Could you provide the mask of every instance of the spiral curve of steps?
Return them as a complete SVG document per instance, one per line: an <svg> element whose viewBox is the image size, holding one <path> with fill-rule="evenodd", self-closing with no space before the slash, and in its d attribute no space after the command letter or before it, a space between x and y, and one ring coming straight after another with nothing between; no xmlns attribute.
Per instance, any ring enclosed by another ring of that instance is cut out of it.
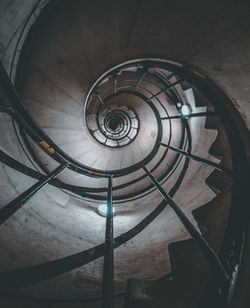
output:
<svg viewBox="0 0 250 308"><path fill-rule="evenodd" d="M129 16L132 22L144 5L130 3L134 10L122 4L98 2L98 10L95 3L76 1L73 6L66 1L57 1L47 6L30 31L24 44L17 69L15 85L27 109L48 136L68 155L82 164L96 170L97 174L114 174L114 204L116 211L114 222L114 235L118 236L130 230L160 204L162 197L145 174L140 164L145 158L150 157L144 164L160 182L164 190L168 192L173 188L179 178L186 159L172 150L158 144L163 143L187 151L188 143L192 149L192 154L229 168L232 164L229 144L225 130L216 116L185 117L181 113L181 105L189 105L193 114L213 112L212 104L190 83L174 72L156 65L160 63L180 66L182 62L168 60L173 54L162 51L159 44L152 44L142 52L142 45L127 41L125 45L121 35L131 31L124 27ZM89 176L66 169L57 178L61 183L82 188L82 195L49 186L32 199L23 210L15 214L3 227L0 233L5 234L2 244L9 248L3 254L2 270L27 267L57 259L98 245L104 242L105 219L97 213L98 205L107 199L107 178ZM115 293L126 292L125 307L164 307L167 300L172 308L193 308L199 302L211 275L210 265L170 207L166 207L161 214L142 232L115 250ZM225 232L231 198L231 179L219 171L191 159L181 184L173 198L197 229L218 252ZM19 290L14 294L36 298L60 298L64 300L101 296L103 257L77 269L52 279ZM49 173L59 165L27 136L30 148L27 148L27 141L20 136L20 140L37 169ZM16 192L9 190L6 194L6 201L22 192L35 180L27 179L22 183L15 178L10 168L4 168L3 173L7 180L11 179ZM103 136L111 136L125 123L137 131L129 135L124 127L125 143L102 140ZM0 147L17 159L20 145L10 144L4 132ZM2 119L6 124L6 132L15 133L7 115L1 114ZM96 122L96 114L99 114L98 125L102 125L100 135L95 138ZM173 91L156 94L166 86L166 82L173 85ZM188 142L184 126L187 121L191 137ZM160 7L165 5L160 0L156 15L162 16ZM114 113L118 122L110 122L109 117ZM119 308L123 306L124 297L116 302ZM70 302L68 307L77 307L81 304ZM58 304L51 303L51 307L65 307ZM114 23L121 26L114 29L110 26ZM144 8L149 15L151 5ZM171 272L173 276L159 279ZM28 158L22 153L23 162ZM140 32L140 20L136 29ZM161 119L175 117L171 121ZM134 170L130 166L140 166Z"/></svg>

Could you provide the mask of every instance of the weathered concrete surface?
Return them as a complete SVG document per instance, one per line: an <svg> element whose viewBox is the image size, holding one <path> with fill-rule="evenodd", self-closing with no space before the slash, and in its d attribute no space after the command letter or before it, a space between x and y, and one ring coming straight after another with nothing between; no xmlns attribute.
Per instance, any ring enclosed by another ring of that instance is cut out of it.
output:
<svg viewBox="0 0 250 308"><path fill-rule="evenodd" d="M52 115L50 105L67 107L70 100L70 107L59 114L60 108L55 108L55 118L49 120L54 125L60 114L64 125L68 123L81 129L80 121L76 123L76 117L71 117L71 112L81 115L81 104L91 84L107 69L123 61L134 58L149 57L175 58L198 66L217 83L235 100L235 104L248 122L249 108L249 84L250 65L249 26L250 22L248 1L222 1L218 2L182 1L178 2L168 1L99 1L60 1L60 6L45 19L28 55L24 70L21 74L23 81L19 83L27 106L34 111L40 110L44 113L36 114L38 118L44 114L43 120L48 120L47 116ZM9 269L39 263L73 253L92 246L103 241L104 229L104 220L95 213L95 205L70 198L62 193L50 188L42 192L4 226L0 229L2 250L1 257L1 269ZM162 215L142 233L115 252L117 288L124 288L125 280L131 276L139 278L157 278L170 271L167 250L169 242L179 240L188 236L170 209L166 209ZM100 289L102 260L52 280L26 289L22 293L44 296L54 296L77 297L99 293ZM212 199L214 194L205 184L204 180L211 172L205 167L201 167L196 163L192 163L190 171L176 197L190 218L192 210ZM120 234L136 224L159 202L160 198L154 194L149 198L145 198L137 202L119 205L115 221L115 234ZM20 10L18 1L5 1L0 4L2 25L0 35L3 48L7 47L9 39L18 27L33 4L32 0ZM3 205L29 186L33 181L7 168L2 167L1 178L1 200ZM1 121L1 144L9 154L29 164L17 143L9 120L3 117ZM216 132L205 130L203 122L195 122L193 118L193 137L195 155L207 153L211 144L216 136ZM9 63L11 50L6 49L3 55L6 64ZM48 128L49 135L53 134L53 128ZM13 10L4 8L8 3ZM197 125L202 135L197 135ZM201 145L199 139L207 141ZM38 101L41 107L34 107ZM61 133L54 138L62 138ZM145 264L140 263L143 257Z"/></svg>
<svg viewBox="0 0 250 308"><path fill-rule="evenodd" d="M32 25L35 21L41 10L46 4L49 0L29 0L24 3L19 2L14 0L2 0L1 3L0 35L0 56L6 68L11 75L13 81L16 71L16 66L18 62L22 45ZM32 12L33 12L30 17L27 23L27 16ZM13 54L16 53L16 55L13 62ZM12 60L14 65L11 70L11 68ZM24 34L20 37L21 32Z"/></svg>

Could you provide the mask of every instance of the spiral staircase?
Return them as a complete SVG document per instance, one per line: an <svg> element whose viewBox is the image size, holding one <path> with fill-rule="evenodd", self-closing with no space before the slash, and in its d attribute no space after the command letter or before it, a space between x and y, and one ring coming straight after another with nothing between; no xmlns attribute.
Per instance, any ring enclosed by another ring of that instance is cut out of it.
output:
<svg viewBox="0 0 250 308"><path fill-rule="evenodd" d="M21 10L16 1L8 3L5 8L19 26L5 47L0 67L1 141L0 153L2 186L0 215L2 252L0 266L1 306L6 307L126 307L170 307L174 308L215 307L248 307L249 301L247 290L249 284L248 243L247 239L249 214L247 203L249 187L249 132L234 101L227 95L227 80L225 76L224 91L199 68L199 61L193 61L196 52L186 48L186 59L180 56L187 39L182 34L193 29L191 40L197 41L199 32L193 31L199 22L204 30L212 19L216 27L223 33L219 20L224 17L225 24L232 27L229 16L233 8L243 28L248 24L245 11L236 8L231 0L226 8L221 4L205 4L203 8L196 0L188 4L182 2L182 7L163 1L149 2L91 1L34 1ZM171 16L180 20L180 26L173 28ZM201 39L197 51L207 54ZM201 17L210 12L217 12L213 15L201 22ZM21 24L17 13L25 17ZM237 87L232 86L232 94L236 94ZM166 9L170 17L164 20ZM173 60L173 55L179 56L180 60ZM164 31L174 29L174 34ZM205 55L202 64L208 61Z"/></svg>

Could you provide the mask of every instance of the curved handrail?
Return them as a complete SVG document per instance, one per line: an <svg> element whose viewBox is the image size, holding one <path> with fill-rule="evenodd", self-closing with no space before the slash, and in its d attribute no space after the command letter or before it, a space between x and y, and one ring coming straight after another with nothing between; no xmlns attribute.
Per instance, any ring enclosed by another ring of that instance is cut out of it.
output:
<svg viewBox="0 0 250 308"><path fill-rule="evenodd" d="M152 191L153 185L150 185L150 187L143 189L137 193L129 194L129 196L123 195L114 197L115 201L125 200L133 198L134 201L136 197L137 199L148 194ZM24 131L22 136L25 143L28 149L32 156L32 157L44 172L49 172L42 164L37 158ZM166 171L159 179L163 184L169 177L165 177L170 173L173 168L176 169L180 162L180 159L177 164L177 161L180 156L176 154L174 161L170 165ZM147 175L143 175L131 181L119 185L114 187L114 191L127 187L145 178ZM86 191L99 192L105 192L108 190L105 188L101 188L91 189L83 187L82 189L84 196ZM152 172L158 168L163 161L168 151L166 148L166 150L157 164L153 167ZM139 96L139 94L129 90L121 90L117 95L126 93L133 94ZM180 141L179 148L183 148L184 140L184 131L182 128L182 136ZM95 199L98 200L105 200L105 196L96 196ZM170 145L172 128L171 127L171 120L170 123L170 137L168 143ZM146 163L145 160L138 163L138 167ZM157 99L162 106L167 115L167 110L161 103L161 102ZM73 186L68 184L64 183L65 185L69 185L71 191ZM150 159L151 159L155 152L152 152ZM132 165L130 168L134 173L133 166ZM141 97L146 101L146 97ZM109 174L108 170L106 174ZM187 141L190 142L190 140Z"/></svg>
<svg viewBox="0 0 250 308"><path fill-rule="evenodd" d="M89 263L90 262L95 260L104 255L104 243L87 250L62 258L45 263L21 269L0 273L0 293L4 294L4 293L16 288L22 288L57 276ZM134 227L128 231L114 238L114 250L126 242L134 237L141 232L164 210L167 205L167 203L164 199L156 208ZM182 171L181 175L169 194L173 197L181 184L189 164L189 159L185 158L185 167Z"/></svg>
<svg viewBox="0 0 250 308"><path fill-rule="evenodd" d="M248 194L248 184L249 170L245 167L248 163L244 147L244 143L240 136L232 111L232 104L229 98L208 79L197 73L190 66L168 62L154 60L159 66L166 67L180 75L185 75L186 81L198 88L205 94L213 104L215 111L223 121L227 133L232 154L233 169L229 171L234 180L233 200L231 207L230 215L224 240L220 254L224 263L228 261L230 265L227 268L229 278L224 285L219 286L222 290L220 297L228 297L228 289L232 287L232 275L235 270L237 264L238 267L241 259L245 243L243 234L244 235L246 231L249 215L249 211L244 204L244 199ZM7 278L7 286L14 282L19 286L24 286L28 283L34 283L34 278L37 283L41 279L47 279L62 273L62 268L64 265L67 272L76 266L83 264L80 258L84 258L85 264L98 257L103 254L103 244L95 247L84 252L54 261L26 269L14 271L9 273L1 273L0 278ZM156 218L155 213L162 210L162 206L167 206L164 202L157 207L157 211L152 213L147 217L146 222L151 221L152 217ZM144 221L140 223L139 229L136 229L136 234L145 228ZM214 286L212 285L209 290L213 293L218 291L218 285ZM134 233L132 229L126 233L126 241ZM123 237L119 236L115 241L115 248L119 243ZM26 278L19 276L19 278L15 275L18 273L27 274ZM51 272L41 273L41 269L51 270ZM241 211L239 211L239 200L242 202ZM191 157L190 155L185 158L187 163ZM71 264L67 263L70 259L73 263ZM239 226L239 220L243 223ZM53 263L54 269L50 267ZM27 120L24 116L23 121Z"/></svg>

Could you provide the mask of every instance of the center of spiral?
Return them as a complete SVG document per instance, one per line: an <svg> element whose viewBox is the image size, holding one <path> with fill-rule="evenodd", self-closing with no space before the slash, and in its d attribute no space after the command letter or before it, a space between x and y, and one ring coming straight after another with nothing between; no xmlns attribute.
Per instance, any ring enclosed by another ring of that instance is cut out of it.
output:
<svg viewBox="0 0 250 308"><path fill-rule="evenodd" d="M94 92L93 97L89 102L88 108L87 125L89 131L95 140L104 145L110 147L122 147L127 145L134 141L138 133L139 127L139 120L134 110L130 106L123 105L116 103L110 104L109 99L99 92L97 96ZM116 99L119 101L119 98Z"/></svg>
<svg viewBox="0 0 250 308"><path fill-rule="evenodd" d="M110 119L110 120L108 124L110 129L114 131L116 131L119 127L119 126L121 123L119 119L117 118L114 118Z"/></svg>

